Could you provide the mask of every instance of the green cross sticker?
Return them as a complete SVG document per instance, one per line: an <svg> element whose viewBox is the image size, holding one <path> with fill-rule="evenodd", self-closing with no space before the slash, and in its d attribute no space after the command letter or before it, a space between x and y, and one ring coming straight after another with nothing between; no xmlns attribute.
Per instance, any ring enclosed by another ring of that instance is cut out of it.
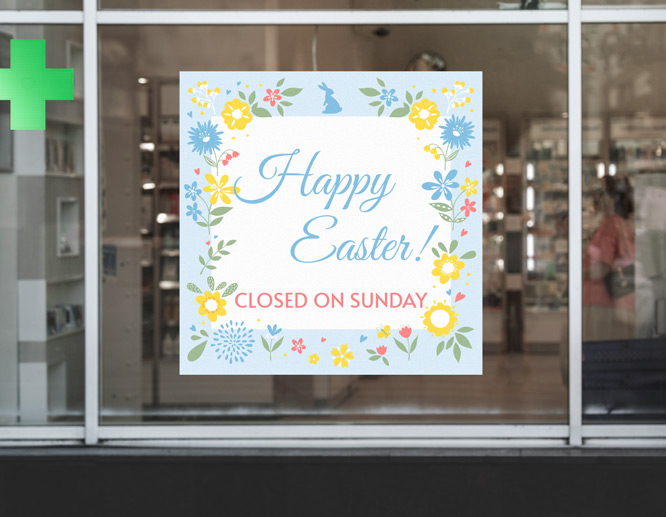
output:
<svg viewBox="0 0 666 517"><path fill-rule="evenodd" d="M0 100L9 100L11 104L11 130L45 130L45 100L74 100L74 69L46 69L45 64L45 40L11 39L11 61L9 69L0 69Z"/></svg>

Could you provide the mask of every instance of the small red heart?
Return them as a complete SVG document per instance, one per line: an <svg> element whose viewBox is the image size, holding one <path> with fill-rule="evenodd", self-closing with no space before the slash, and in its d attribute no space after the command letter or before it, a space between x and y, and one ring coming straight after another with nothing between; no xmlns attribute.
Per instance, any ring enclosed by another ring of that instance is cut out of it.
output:
<svg viewBox="0 0 666 517"><path fill-rule="evenodd" d="M303 341L303 338L298 339L300 340L292 340L292 343L295 345L302 345Z"/></svg>
<svg viewBox="0 0 666 517"><path fill-rule="evenodd" d="M462 229L461 233L461 237L467 235L468 233L469 232L464 229Z"/></svg>
<svg viewBox="0 0 666 517"><path fill-rule="evenodd" d="M323 338L322 336L321 341L322 343L326 341L326 338Z"/></svg>
<svg viewBox="0 0 666 517"><path fill-rule="evenodd" d="M195 174L198 175L200 174L200 168L198 168L194 170Z"/></svg>
<svg viewBox="0 0 666 517"><path fill-rule="evenodd" d="M466 160L465 167L467 167L471 166L471 162L467 161Z"/></svg>
<svg viewBox="0 0 666 517"><path fill-rule="evenodd" d="M206 241L206 245L210 245L210 242L212 241Z"/></svg>
<svg viewBox="0 0 666 517"><path fill-rule="evenodd" d="M465 298L465 295L460 292L456 294L455 301L456 303L461 300Z"/></svg>

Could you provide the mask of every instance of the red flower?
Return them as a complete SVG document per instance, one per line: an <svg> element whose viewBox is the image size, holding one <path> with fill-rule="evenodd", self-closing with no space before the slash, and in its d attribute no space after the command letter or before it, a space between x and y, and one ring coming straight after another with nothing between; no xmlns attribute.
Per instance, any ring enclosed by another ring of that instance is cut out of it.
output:
<svg viewBox="0 0 666 517"><path fill-rule="evenodd" d="M387 347L384 345L382 345L378 347L377 346L376 350L378 354L382 356L387 352Z"/></svg>
<svg viewBox="0 0 666 517"><path fill-rule="evenodd" d="M276 102L282 99L282 95L279 95L280 90L278 89L273 90L267 89L266 92L267 92L267 96L263 98L263 100L269 102L272 107L274 107Z"/></svg>
<svg viewBox="0 0 666 517"><path fill-rule="evenodd" d="M228 160L223 160L222 162L223 166L229 165L228 164Z"/></svg>
<svg viewBox="0 0 666 517"><path fill-rule="evenodd" d="M400 329L399 333L402 337L406 339L410 337L412 332L412 330L409 326L405 326Z"/></svg>
<svg viewBox="0 0 666 517"><path fill-rule="evenodd" d="M232 159L232 158L231 154L227 154L225 157L226 160L228 161Z"/></svg>
<svg viewBox="0 0 666 517"><path fill-rule="evenodd" d="M233 151L232 157L235 158L239 156L239 153L237 151Z"/></svg>
<svg viewBox="0 0 666 517"><path fill-rule="evenodd" d="M300 340L292 340L292 344L294 345L291 350L294 351L298 352L300 355L305 348L306 350L306 346L303 343L303 338L298 339Z"/></svg>
<svg viewBox="0 0 666 517"><path fill-rule="evenodd" d="M476 202L475 201L469 202L471 201L467 198L465 201L464 205L462 206L460 210L465 212L465 216L468 218L471 212L476 212L476 210L475 206Z"/></svg>

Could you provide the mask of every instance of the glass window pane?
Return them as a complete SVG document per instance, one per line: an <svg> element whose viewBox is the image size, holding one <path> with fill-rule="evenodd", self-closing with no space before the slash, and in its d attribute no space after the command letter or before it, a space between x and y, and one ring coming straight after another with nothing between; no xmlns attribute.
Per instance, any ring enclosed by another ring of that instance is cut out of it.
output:
<svg viewBox="0 0 666 517"><path fill-rule="evenodd" d="M0 9L5 9L12 10L16 9L25 10L35 10L39 9L54 10L82 10L82 0L0 0Z"/></svg>
<svg viewBox="0 0 666 517"><path fill-rule="evenodd" d="M662 57L666 47L666 26L658 24L583 25L583 107L584 111L583 146L583 392L584 416L587 422L662 421L666 420L666 211L666 105L662 93L666 87ZM631 48L645 49L636 55L627 51Z"/></svg>
<svg viewBox="0 0 666 517"><path fill-rule="evenodd" d="M0 425L26 424L30 425L75 423L83 420L84 386L83 358L84 346L83 310L84 305L83 172L82 33L81 27L5 25L0 30L0 68L9 68L10 38L45 39L47 68L75 68L75 101L46 101L46 131L10 131L10 101L0 101L0 251L0 290L4 302L0 317Z"/></svg>
<svg viewBox="0 0 666 517"><path fill-rule="evenodd" d="M512 422L567 423L567 386L565 366L567 354L567 135L565 113L567 107L566 30L564 26L478 26L322 27L318 28L318 70L395 70L416 69L483 70L484 74L484 351L484 376L324 377L296 376L178 376L178 244L178 74L179 70L311 70L314 27L100 27L103 238L106 269L102 285L102 419L104 423L153 421L172 422L284 419L291 421ZM532 199L525 195L529 187L535 192Z"/></svg>
<svg viewBox="0 0 666 517"><path fill-rule="evenodd" d="M555 1L551 0L516 0L503 2L494 0L342 0L226 0L222 2L218 0L100 0L100 6L104 9L205 9L209 10L278 9L299 9L314 10L318 9L335 10L347 10L351 9L368 10L407 9L499 9L508 10L531 9L566 9L567 5L566 0Z"/></svg>

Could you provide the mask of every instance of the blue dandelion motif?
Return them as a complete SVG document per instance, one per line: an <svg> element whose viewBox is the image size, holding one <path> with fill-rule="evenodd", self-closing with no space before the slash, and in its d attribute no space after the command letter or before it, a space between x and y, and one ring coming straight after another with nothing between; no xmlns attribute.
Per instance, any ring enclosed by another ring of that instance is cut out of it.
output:
<svg viewBox="0 0 666 517"><path fill-rule="evenodd" d="M217 131L217 126L209 121L203 124L198 121L197 126L191 127L189 131L190 140L188 143L193 146L193 152L197 152L201 155L203 153L212 154L214 150L219 150L221 143L220 135L224 132Z"/></svg>
<svg viewBox="0 0 666 517"><path fill-rule="evenodd" d="M246 358L252 353L252 349L255 342L252 332L244 326L244 322L236 322L230 321L222 325L220 329L214 331L214 336L210 346L214 348L217 355L217 359L222 359L230 364L237 363L244 363Z"/></svg>
<svg viewBox="0 0 666 517"><path fill-rule="evenodd" d="M450 144L454 148L463 149L466 145L471 147L470 140L476 138L472 135L474 126L471 122L465 122L465 117L456 117L455 115L446 121L445 126L438 126L443 130L441 136L444 144Z"/></svg>

